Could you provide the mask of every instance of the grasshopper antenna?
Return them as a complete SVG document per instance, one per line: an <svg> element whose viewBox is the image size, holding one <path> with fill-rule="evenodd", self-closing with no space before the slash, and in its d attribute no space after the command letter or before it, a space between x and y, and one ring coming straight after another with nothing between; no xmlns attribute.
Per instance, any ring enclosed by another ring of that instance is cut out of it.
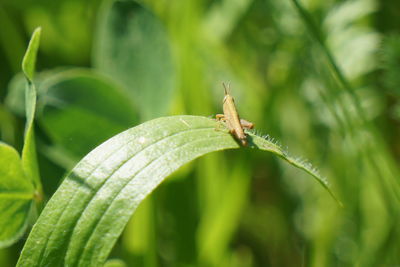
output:
<svg viewBox="0 0 400 267"><path fill-rule="evenodd" d="M223 82L222 84L223 84L225 95L228 95L230 92L230 83L228 82L227 84Z"/></svg>

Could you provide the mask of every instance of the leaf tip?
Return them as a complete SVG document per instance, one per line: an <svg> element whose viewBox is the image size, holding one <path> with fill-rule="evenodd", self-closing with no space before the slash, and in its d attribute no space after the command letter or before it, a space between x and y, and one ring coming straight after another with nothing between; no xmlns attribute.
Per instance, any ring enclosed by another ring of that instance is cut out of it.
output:
<svg viewBox="0 0 400 267"><path fill-rule="evenodd" d="M37 53L39 46L40 39L41 33L41 27L37 27L34 31L28 45L28 47L23 58L22 63L22 70L27 79L31 82L33 79L34 74L35 70L35 66Z"/></svg>

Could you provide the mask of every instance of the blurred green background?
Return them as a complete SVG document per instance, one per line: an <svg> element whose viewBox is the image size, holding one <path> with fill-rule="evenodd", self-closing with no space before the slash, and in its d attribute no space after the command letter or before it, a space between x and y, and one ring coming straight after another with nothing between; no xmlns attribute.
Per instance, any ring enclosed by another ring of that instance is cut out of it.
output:
<svg viewBox="0 0 400 267"><path fill-rule="evenodd" d="M259 133L272 135L292 153L308 159L327 177L344 205L341 209L322 188L305 174L273 156L247 149L214 153L201 158L182 168L158 188L137 210L110 256L115 264L136 266L400 266L400 178L399 174L400 142L400 4L398 0L297 1L293 0L204 0L181 1L161 0L131 1L23 0L2 0L0 7L0 139L21 150L24 124L20 63L32 30L41 25L42 37L39 51L36 81L38 89L37 140L41 176L46 200L51 197L67 171L94 147L119 132L156 117L181 114L211 116L222 111L223 81L229 81L241 116L255 123ZM0 251L0 266L14 266L27 235L21 241Z"/></svg>

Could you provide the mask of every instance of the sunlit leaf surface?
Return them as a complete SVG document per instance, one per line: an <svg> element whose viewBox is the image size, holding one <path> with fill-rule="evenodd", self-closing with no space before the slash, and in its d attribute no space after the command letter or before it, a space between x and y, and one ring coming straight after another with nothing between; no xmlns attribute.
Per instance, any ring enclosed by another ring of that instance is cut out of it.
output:
<svg viewBox="0 0 400 267"><path fill-rule="evenodd" d="M18 266L100 266L104 262L131 215L142 200L150 193L170 174L184 164L202 155L215 151L240 147L233 137L224 129L216 129L222 126L212 119L194 116L173 116L152 120L121 133L105 142L87 155L71 172L49 202L34 227L23 250ZM325 182L308 166L287 157L279 146L265 138L249 134L250 147L268 151L278 155L294 165L313 175L327 188Z"/></svg>
<svg viewBox="0 0 400 267"><path fill-rule="evenodd" d="M0 217L0 248L5 247L13 243L20 238L26 229L29 213L32 208L34 203L33 199L35 190L30 180L25 176L20 157L15 149L5 144L0 142L0 209L2 213Z"/></svg>

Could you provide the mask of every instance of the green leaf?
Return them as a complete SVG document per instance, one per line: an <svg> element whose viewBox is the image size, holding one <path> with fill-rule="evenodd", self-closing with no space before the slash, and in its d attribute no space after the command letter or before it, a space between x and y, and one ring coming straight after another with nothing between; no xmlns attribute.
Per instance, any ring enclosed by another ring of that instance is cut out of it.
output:
<svg viewBox="0 0 400 267"><path fill-rule="evenodd" d="M38 91L37 118L38 123L55 146L46 147L39 145L41 151L45 149L45 154L60 165L64 167L70 165L61 162L74 162L72 166L91 150L105 140L135 124L138 120L138 116L129 98L128 94L111 80L98 73L88 69L78 68L58 69L38 73L34 81ZM7 106L20 116L25 112L24 87L25 78L20 74L14 77L9 86L9 93L6 100ZM55 153L63 157L67 161L61 160L59 156L53 157Z"/></svg>
<svg viewBox="0 0 400 267"><path fill-rule="evenodd" d="M170 49L168 38L162 24L150 11L133 1L107 1L99 16L99 20L97 34L94 44L94 54L93 59L95 67L112 77L123 85L129 93L145 120L165 115L168 110L172 100L175 81L175 72Z"/></svg>
<svg viewBox="0 0 400 267"><path fill-rule="evenodd" d="M105 142L87 155L70 173L48 203L34 227L24 247L17 266L102 266L113 246L139 203L159 185L166 177L184 164L204 154L216 151L241 147L226 130L216 130L219 124L215 120L196 116L173 116L152 120L121 133ZM293 165L313 175L323 186L329 190L324 180L309 166L288 157L279 146L269 140L250 133L249 137L250 147L269 151L283 158Z"/></svg>
<svg viewBox="0 0 400 267"><path fill-rule="evenodd" d="M41 199L41 187L37 163L33 127L33 123L36 105L36 90L32 82L36 58L36 54L38 49L41 29L39 28L34 31L22 63L22 68L27 80L26 91L26 124L24 142L21 160L15 149L0 142L0 157L2 160L0 167L0 208L2 211L2 218L0 221L0 247L7 246L11 244L21 237L25 230L30 216L35 208L34 202Z"/></svg>
<svg viewBox="0 0 400 267"><path fill-rule="evenodd" d="M9 110L11 110L13 113L23 117L26 115L25 106L25 98L26 82L26 78L24 74L22 73L16 73L8 84L7 93L7 95L5 99L5 104Z"/></svg>
<svg viewBox="0 0 400 267"><path fill-rule="evenodd" d="M19 116L24 117L26 114L25 102L26 80L25 74L21 72L16 74L11 80L8 85L7 91L7 95L5 101L7 108ZM36 73L33 81L37 90L38 103L41 103L40 98L47 93L43 89L42 83L48 79L56 75L60 72L68 70L69 68L60 67L53 69Z"/></svg>
<svg viewBox="0 0 400 267"><path fill-rule="evenodd" d="M0 221L0 248L7 247L19 239L25 231L29 220L29 215L34 203L33 199L35 190L31 182L27 178L24 173L19 155L17 151L9 145L0 142L0 156L1 160L0 165L0 209L2 213Z"/></svg>
<svg viewBox="0 0 400 267"><path fill-rule="evenodd" d="M37 53L39 47L41 31L41 27L35 29L33 33L26 52L23 58L22 65L22 69L25 75L30 82L32 82L34 76L35 68Z"/></svg>
<svg viewBox="0 0 400 267"><path fill-rule="evenodd" d="M22 154L22 164L27 177L32 180L40 195L41 187L38 165L37 162L36 147L34 139L34 130L33 121L35 116L36 100L37 95L35 86L32 81L35 69L36 55L38 49L40 38L41 28L37 28L33 34L27 50L24 56L22 66L23 71L27 79L26 91L25 92L26 118L24 144Z"/></svg>
<svg viewBox="0 0 400 267"><path fill-rule="evenodd" d="M108 79L92 71L83 69L73 69L60 72L45 80L41 84L40 91L45 92L40 96L39 103L40 111L38 115L38 120L41 126L49 136L52 141L70 154L76 158L81 158L102 142L116 134L128 128L137 121L137 115L125 92Z"/></svg>
<svg viewBox="0 0 400 267"><path fill-rule="evenodd" d="M30 106L34 108L36 104L36 90L33 84L27 84L27 92L26 96L27 102L27 118L23 149L22 150L22 162L24 170L28 178L33 180L37 189L41 187L40 182L39 170L38 168L36 151L35 138L33 126L34 112Z"/></svg>

